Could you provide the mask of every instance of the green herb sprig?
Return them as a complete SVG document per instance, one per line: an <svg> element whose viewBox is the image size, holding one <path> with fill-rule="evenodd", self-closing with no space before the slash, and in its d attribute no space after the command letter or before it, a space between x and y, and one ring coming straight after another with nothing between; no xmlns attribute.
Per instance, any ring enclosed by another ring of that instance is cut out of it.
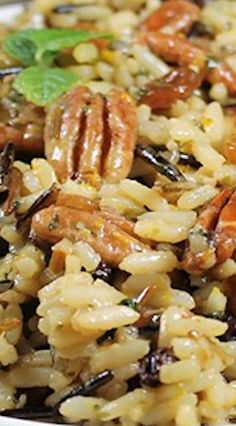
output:
<svg viewBox="0 0 236 426"><path fill-rule="evenodd" d="M56 58L61 50L74 47L80 43L96 39L112 39L112 35L104 32L92 32L84 30L58 29L28 29L11 34L3 40L3 48L7 53L26 67L16 78L14 84L14 88L19 92L25 96L28 101L40 106L45 106L54 100L63 93L70 89L74 85L79 82L77 75L69 71L54 66Z"/></svg>
<svg viewBox="0 0 236 426"><path fill-rule="evenodd" d="M80 43L100 38L105 39L112 39L112 35L104 32L93 32L85 30L55 29L30 29L24 30L12 34L6 37L3 42L3 48L13 57L18 60L24 65L29 66L38 63L42 63L48 65L52 64L56 56L61 50L74 47Z"/></svg>
<svg viewBox="0 0 236 426"><path fill-rule="evenodd" d="M25 96L28 101L43 107L54 100L63 93L65 92L75 85L78 81L76 74L59 68L46 68L39 66L33 66L27 68L18 76L14 82L13 86L17 91Z"/></svg>

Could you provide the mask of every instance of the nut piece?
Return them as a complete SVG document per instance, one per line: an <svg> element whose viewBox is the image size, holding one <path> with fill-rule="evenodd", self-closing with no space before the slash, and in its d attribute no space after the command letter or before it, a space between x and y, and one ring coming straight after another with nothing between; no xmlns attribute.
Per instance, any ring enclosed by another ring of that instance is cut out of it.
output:
<svg viewBox="0 0 236 426"><path fill-rule="evenodd" d="M126 92L116 89L112 89L105 100L101 94L93 95L87 87L77 86L50 107L47 115L45 133L45 150L47 158L54 168L60 181L64 181L68 178L75 178L79 177L83 180L96 187L100 186L102 177L109 182L115 183L126 177L129 173L132 165L138 128L135 103Z"/></svg>

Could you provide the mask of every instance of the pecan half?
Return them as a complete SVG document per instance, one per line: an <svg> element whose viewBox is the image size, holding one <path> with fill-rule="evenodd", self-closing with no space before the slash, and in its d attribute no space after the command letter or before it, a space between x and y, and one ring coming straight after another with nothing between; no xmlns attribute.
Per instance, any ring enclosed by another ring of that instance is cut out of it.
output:
<svg viewBox="0 0 236 426"><path fill-rule="evenodd" d="M47 115L45 133L45 150L47 159L53 166L60 180L64 181L68 178L80 178L96 187L100 186L102 177L113 184L128 176L132 165L138 126L135 103L127 93L122 90L112 89L105 99L99 94L94 95L87 87L77 86L50 107Z"/></svg>
<svg viewBox="0 0 236 426"><path fill-rule="evenodd" d="M113 211L104 210L100 209L96 203L94 203L82 196L74 195L60 195L56 204L42 210L35 214L32 221L31 230L32 234L43 240L53 243L57 243L65 237L75 242L80 241L86 242L92 246L101 256L103 260L110 265L117 266L125 256L131 253L150 250L149 246L138 239L133 230L134 224Z"/></svg>

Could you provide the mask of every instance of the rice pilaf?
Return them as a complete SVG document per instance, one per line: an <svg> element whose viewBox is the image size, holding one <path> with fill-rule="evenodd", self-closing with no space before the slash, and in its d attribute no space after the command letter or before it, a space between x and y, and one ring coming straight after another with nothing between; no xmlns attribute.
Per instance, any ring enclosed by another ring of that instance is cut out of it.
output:
<svg viewBox="0 0 236 426"><path fill-rule="evenodd" d="M9 26L1 24L0 74L0 413L11 417L96 426L198 426L234 421L236 414L236 221L236 4L229 0L199 1L177 0L72 0L68 3L62 0L36 0Z"/></svg>

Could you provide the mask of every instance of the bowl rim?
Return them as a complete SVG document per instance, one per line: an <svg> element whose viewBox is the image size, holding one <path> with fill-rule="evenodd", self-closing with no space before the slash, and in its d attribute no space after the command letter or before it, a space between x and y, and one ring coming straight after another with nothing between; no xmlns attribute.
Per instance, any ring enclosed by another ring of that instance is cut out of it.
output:
<svg viewBox="0 0 236 426"><path fill-rule="evenodd" d="M59 424L53 423L49 424L49 423L36 422L29 420L22 420L8 417L2 416L0 414L0 422L1 426L63 426L63 424ZM223 426L236 425L236 423L225 423L221 424L217 423L217 426Z"/></svg>
<svg viewBox="0 0 236 426"><path fill-rule="evenodd" d="M26 420L18 419L10 417L2 416L0 414L0 422L1 426L53 426L63 426L63 423L59 424L55 423L48 424L50 423L44 423L36 421L30 420Z"/></svg>
<svg viewBox="0 0 236 426"><path fill-rule="evenodd" d="M0 2L0 23L4 23L7 22L12 23L17 16L18 15L24 10L24 6L27 4L24 2L16 1L13 3L7 3L1 4Z"/></svg>

